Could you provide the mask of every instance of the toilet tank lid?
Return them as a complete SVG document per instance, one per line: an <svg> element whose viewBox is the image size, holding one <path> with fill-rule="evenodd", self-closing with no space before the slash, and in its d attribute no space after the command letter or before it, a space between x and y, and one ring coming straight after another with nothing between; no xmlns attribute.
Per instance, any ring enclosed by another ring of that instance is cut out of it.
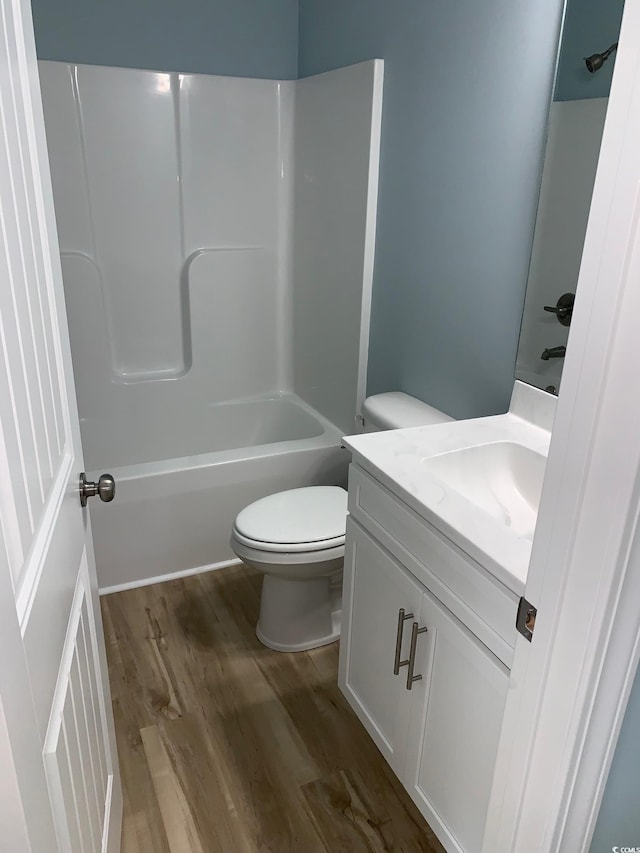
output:
<svg viewBox="0 0 640 853"><path fill-rule="evenodd" d="M375 425L382 429L394 429L442 423L454 420L441 411L403 392L386 392L367 397L363 403L362 412L365 425Z"/></svg>

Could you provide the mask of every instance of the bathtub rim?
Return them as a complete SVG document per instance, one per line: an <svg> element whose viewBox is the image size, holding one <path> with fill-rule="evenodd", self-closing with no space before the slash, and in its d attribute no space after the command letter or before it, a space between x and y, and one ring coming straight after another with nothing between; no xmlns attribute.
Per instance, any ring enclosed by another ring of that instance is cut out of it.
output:
<svg viewBox="0 0 640 853"><path fill-rule="evenodd" d="M282 392L270 395L225 402L220 405L250 402L263 402L278 400L290 403L300 408L322 426L322 432L318 435L304 438L284 440L224 450L214 450L206 453L192 454L147 462L118 466L102 466L88 469L88 477L96 477L107 468L116 481L127 482L183 472L187 470L202 469L235 462L329 447L340 445L344 431L339 429L327 419L294 393L288 392Z"/></svg>

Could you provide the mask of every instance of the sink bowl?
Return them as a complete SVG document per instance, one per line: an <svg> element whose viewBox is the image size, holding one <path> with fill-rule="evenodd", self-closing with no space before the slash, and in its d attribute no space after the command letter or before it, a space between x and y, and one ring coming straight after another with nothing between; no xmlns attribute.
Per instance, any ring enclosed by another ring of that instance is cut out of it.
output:
<svg viewBox="0 0 640 853"><path fill-rule="evenodd" d="M531 540L535 529L546 461L546 457L518 443L507 441L474 446L424 459L422 465L443 484L520 536Z"/></svg>

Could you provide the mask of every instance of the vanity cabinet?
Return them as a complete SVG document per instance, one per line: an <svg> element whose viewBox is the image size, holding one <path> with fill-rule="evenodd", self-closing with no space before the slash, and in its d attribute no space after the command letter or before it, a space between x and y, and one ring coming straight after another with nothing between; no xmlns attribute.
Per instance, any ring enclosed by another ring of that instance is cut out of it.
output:
<svg viewBox="0 0 640 853"><path fill-rule="evenodd" d="M509 677L509 667L493 652L497 651L509 662L508 641L516 638L494 636L493 651L430 589L447 590L472 625L484 620L451 590L452 577L445 559L442 585L428 583L431 576L438 580L438 566L431 562L417 578L416 563L404 543L391 536L386 544L396 542L395 554L379 540L384 537L385 518L374 519L362 510L362 488L371 499L369 507L376 507L376 498L402 503L367 474L352 466L350 485L350 516L347 521L339 684L355 712L447 850L468 853L477 853L481 846ZM500 613L500 600L485 603L488 613ZM436 531L418 519L425 527L422 542ZM483 637L491 638L494 628L487 623ZM467 572L479 569L469 562ZM516 603L513 595L513 620Z"/></svg>

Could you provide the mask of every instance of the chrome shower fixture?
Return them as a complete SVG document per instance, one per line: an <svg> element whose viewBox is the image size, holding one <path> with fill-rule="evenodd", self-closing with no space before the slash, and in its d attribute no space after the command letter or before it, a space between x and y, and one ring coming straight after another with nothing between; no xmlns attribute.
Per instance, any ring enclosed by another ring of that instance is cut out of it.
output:
<svg viewBox="0 0 640 853"><path fill-rule="evenodd" d="M618 43L613 43L604 53L597 53L585 58L584 59L587 69L592 74L599 70L610 55L613 52L617 49Z"/></svg>

